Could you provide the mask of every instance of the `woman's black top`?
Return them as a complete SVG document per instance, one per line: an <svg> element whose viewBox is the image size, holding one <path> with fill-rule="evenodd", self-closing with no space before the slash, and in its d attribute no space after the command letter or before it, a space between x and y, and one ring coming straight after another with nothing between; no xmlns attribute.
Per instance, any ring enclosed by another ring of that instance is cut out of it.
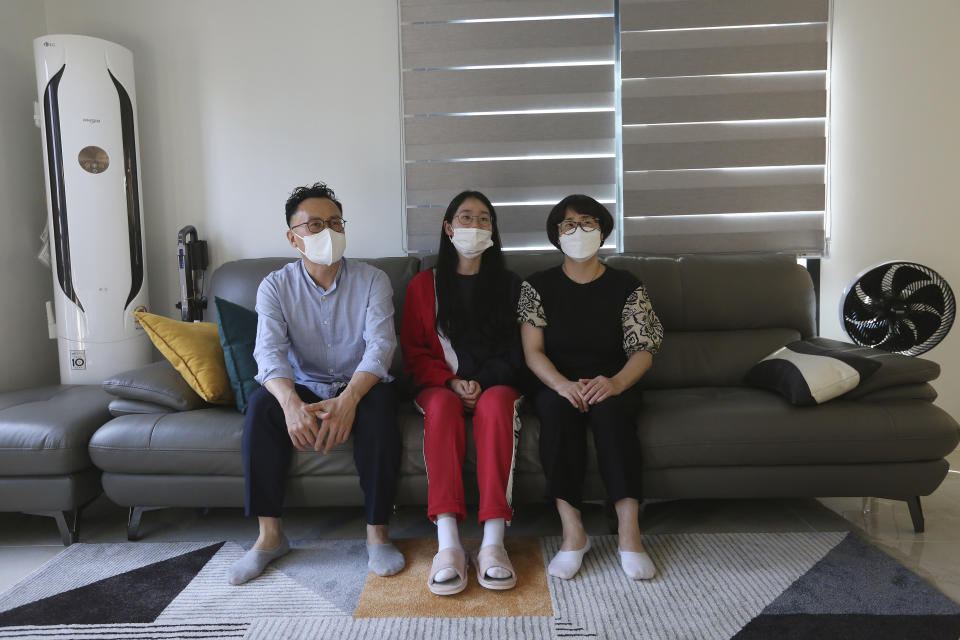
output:
<svg viewBox="0 0 960 640"><path fill-rule="evenodd" d="M477 381L484 390L495 385L521 386L526 378L518 326L506 333L495 331L485 319L491 310L478 309L476 304L479 275L456 274L458 307L456 311L461 320L464 331L450 340L458 360L456 375L464 379ZM501 295L509 296L513 306L517 305L521 281L514 273L508 272L510 285L508 290L499 291Z"/></svg>
<svg viewBox="0 0 960 640"><path fill-rule="evenodd" d="M582 284L572 281L559 266L534 274L522 283L518 312L521 321L543 329L545 353L560 373L571 380L601 376L611 377L619 372L633 353L643 350L655 353L659 350L663 336L662 326L653 308L643 283L630 272L609 267L595 280Z"/></svg>

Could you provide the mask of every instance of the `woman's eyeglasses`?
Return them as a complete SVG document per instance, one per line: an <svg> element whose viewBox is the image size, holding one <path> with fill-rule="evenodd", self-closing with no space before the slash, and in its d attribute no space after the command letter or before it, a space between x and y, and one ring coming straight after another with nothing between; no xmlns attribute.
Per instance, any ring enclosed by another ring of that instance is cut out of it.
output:
<svg viewBox="0 0 960 640"><path fill-rule="evenodd" d="M462 225L469 226L473 225L475 223L482 228L490 228L492 223L492 219L490 215L484 214L472 214L462 213L455 216L455 217Z"/></svg>
<svg viewBox="0 0 960 640"><path fill-rule="evenodd" d="M564 220L558 224L558 227L560 234L565 235L572 233L579 227L585 232L589 232L596 231L600 229L599 221L592 219L586 221Z"/></svg>

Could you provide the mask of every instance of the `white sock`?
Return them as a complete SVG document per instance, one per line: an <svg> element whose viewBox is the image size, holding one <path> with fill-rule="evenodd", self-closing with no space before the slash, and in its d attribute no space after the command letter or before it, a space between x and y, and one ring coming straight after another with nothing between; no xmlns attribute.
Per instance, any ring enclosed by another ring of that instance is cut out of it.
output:
<svg viewBox="0 0 960 640"><path fill-rule="evenodd" d="M582 549L574 551L559 551L551 561L548 567L548 574L552 576L567 580L573 578L579 570L581 566L583 557L591 547L589 537L586 543Z"/></svg>
<svg viewBox="0 0 960 640"><path fill-rule="evenodd" d="M483 539L481 543L481 548L492 545L503 546L505 531L505 518L487 519L483 526ZM506 579L511 577L511 572L503 567L491 567L486 573L487 577L497 579Z"/></svg>
<svg viewBox="0 0 960 640"><path fill-rule="evenodd" d="M486 546L493 545L503 546L505 531L505 518L497 518L495 519L489 519L484 522L483 529L483 538L481 544L481 548Z"/></svg>
<svg viewBox="0 0 960 640"><path fill-rule="evenodd" d="M462 549L462 545L460 541L458 529L458 523L456 517L448 516L444 517L438 517L436 521L438 536L438 552L448 548L455 548ZM451 568L447 568L439 571L434 578L434 582L443 582L457 578L457 574L455 570Z"/></svg>
<svg viewBox="0 0 960 640"><path fill-rule="evenodd" d="M620 550L621 563L623 570L628 577L634 580L645 580L653 578L656 573L656 569L652 561L646 552L629 552Z"/></svg>

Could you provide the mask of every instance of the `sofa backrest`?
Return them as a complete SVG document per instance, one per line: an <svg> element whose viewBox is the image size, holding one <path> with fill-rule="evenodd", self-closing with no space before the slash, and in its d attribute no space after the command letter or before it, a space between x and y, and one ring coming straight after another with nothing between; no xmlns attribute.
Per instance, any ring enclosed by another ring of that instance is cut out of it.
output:
<svg viewBox="0 0 960 640"><path fill-rule="evenodd" d="M815 335L815 296L811 278L792 256L772 254L651 256L621 254L604 258L608 265L634 273L646 285L655 309L664 326L664 346L640 384L645 388L671 388L691 386L739 386L748 370L761 359L789 342ZM523 278L561 263L563 254L556 250L545 252L505 252L506 266ZM422 258L421 269L430 268L436 264L436 255Z"/></svg>
<svg viewBox="0 0 960 640"><path fill-rule="evenodd" d="M690 255L671 257L612 256L606 259L607 265L630 271L645 283L655 310L664 326L665 337L662 349L641 384L647 388L665 388L689 386L739 386L746 373L756 362L789 342L814 336L816 307L813 284L809 274L792 256L773 254L745 255Z"/></svg>
<svg viewBox="0 0 960 640"><path fill-rule="evenodd" d="M664 345L641 384L646 388L669 388L691 386L741 386L744 375L758 360L791 341L815 335L815 297L811 277L791 256L770 254L754 255L718 255L642 256L623 254L605 258L608 265L632 272L644 282L665 330ZM257 287L264 276L297 258L259 258L226 263L213 272L210 285L208 319L216 321L214 295L252 309L255 305ZM396 311L395 320L398 333L406 288L417 271L435 266L436 255L418 256L366 259L362 260L385 271L391 280ZM506 265L521 277L561 264L562 256L559 251L533 253L507 252ZM400 372L399 348L390 371L396 375Z"/></svg>

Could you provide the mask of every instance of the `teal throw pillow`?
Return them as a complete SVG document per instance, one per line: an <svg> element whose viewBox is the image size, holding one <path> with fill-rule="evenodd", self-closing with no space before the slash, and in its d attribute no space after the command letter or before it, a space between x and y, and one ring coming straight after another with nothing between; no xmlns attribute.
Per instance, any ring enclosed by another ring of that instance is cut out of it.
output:
<svg viewBox="0 0 960 640"><path fill-rule="evenodd" d="M235 395L237 409L242 413L245 413L249 397L261 386L253 379L259 370L253 355L256 338L258 316L256 312L215 296L215 303L217 308L220 339L223 350L227 373Z"/></svg>

